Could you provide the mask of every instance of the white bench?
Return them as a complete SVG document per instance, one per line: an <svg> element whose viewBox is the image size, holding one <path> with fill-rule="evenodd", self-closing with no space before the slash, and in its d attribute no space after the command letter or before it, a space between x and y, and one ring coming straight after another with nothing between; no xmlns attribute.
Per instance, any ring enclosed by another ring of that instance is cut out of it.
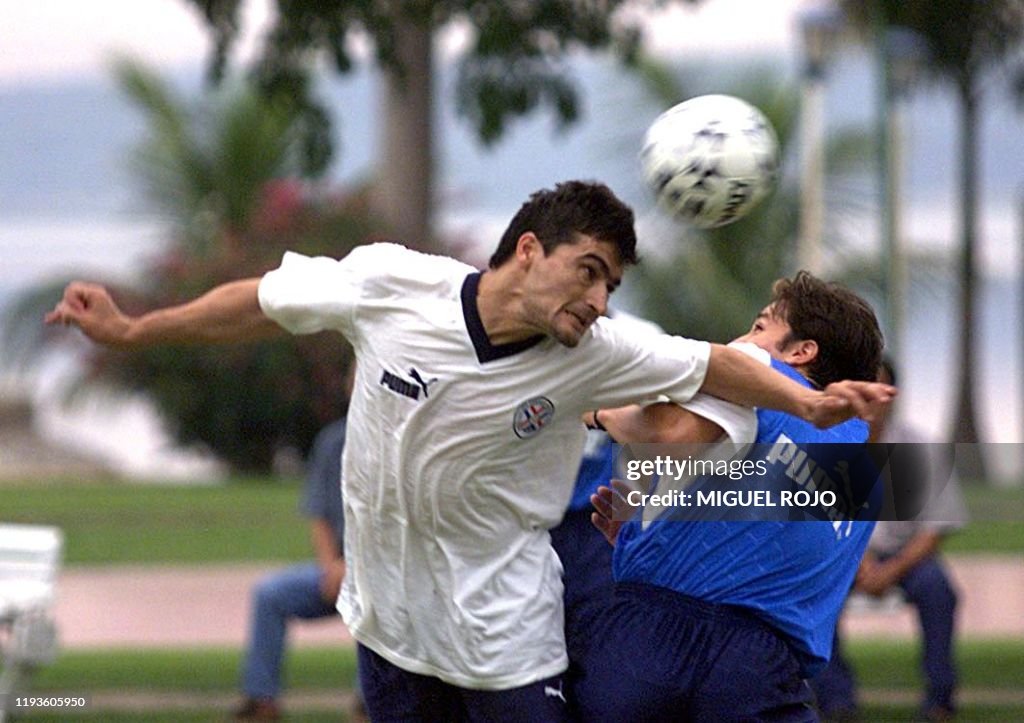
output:
<svg viewBox="0 0 1024 723"><path fill-rule="evenodd" d="M893 614L903 610L907 602L902 590L895 586L879 597L860 592L851 592L845 601L844 613L857 614L867 614L876 613Z"/></svg>
<svg viewBox="0 0 1024 723"><path fill-rule="evenodd" d="M14 699L36 668L54 661L57 651L57 632L52 613L57 577L62 558L63 535L57 527L0 523L0 723L4 721L13 706Z"/></svg>

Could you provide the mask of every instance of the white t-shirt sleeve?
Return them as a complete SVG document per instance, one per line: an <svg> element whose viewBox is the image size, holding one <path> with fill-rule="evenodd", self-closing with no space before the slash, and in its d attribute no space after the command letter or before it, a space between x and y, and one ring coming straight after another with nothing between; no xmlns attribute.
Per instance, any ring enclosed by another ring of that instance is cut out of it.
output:
<svg viewBox="0 0 1024 723"><path fill-rule="evenodd" d="M664 399L680 403L687 401L695 395L703 382L710 354L710 345L706 342L663 334L639 333L614 319L601 318L592 328L594 347L586 351L603 359L604 367L598 375L596 386L591 390L591 401L598 408L609 408L638 403L647 403Z"/></svg>
<svg viewBox="0 0 1024 723"><path fill-rule="evenodd" d="M751 408L729 402L707 394L698 393L690 401L680 404L683 408L720 426L732 443L751 443L756 438L757 424L756 411ZM771 364L771 358L768 352L752 344L746 343L733 343L728 345L767 365Z"/></svg>
<svg viewBox="0 0 1024 723"><path fill-rule="evenodd" d="M340 260L324 257L310 257L287 251L279 268L269 272L260 280L258 296L261 308L266 315L293 334L310 334L329 329L339 331L351 340L355 332L355 312L363 294L364 283L370 276L381 273L389 268L389 257L402 247L386 244L376 244L357 248Z"/></svg>

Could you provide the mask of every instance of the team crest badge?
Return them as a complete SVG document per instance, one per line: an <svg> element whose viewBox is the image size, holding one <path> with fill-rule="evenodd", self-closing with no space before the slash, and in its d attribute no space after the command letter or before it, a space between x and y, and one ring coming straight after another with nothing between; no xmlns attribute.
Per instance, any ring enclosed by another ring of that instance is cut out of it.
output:
<svg viewBox="0 0 1024 723"><path fill-rule="evenodd" d="M533 436L539 432L552 421L555 411L553 403L547 397L535 397L519 405L514 413L513 428L517 436L525 439Z"/></svg>

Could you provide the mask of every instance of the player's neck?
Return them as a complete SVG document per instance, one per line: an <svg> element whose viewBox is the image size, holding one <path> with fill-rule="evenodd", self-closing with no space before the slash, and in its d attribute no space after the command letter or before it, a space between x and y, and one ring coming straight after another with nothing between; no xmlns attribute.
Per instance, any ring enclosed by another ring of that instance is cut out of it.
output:
<svg viewBox="0 0 1024 723"><path fill-rule="evenodd" d="M523 321L521 294L517 293L518 285L512 277L512 273L507 265L498 269L492 269L483 273L480 280L476 301L479 317L490 342L494 345L500 345L522 341L537 335L539 331Z"/></svg>
<svg viewBox="0 0 1024 723"><path fill-rule="evenodd" d="M809 376L809 365L805 364L796 364L790 363L790 366L798 373L812 384L815 388L819 388L819 385Z"/></svg>

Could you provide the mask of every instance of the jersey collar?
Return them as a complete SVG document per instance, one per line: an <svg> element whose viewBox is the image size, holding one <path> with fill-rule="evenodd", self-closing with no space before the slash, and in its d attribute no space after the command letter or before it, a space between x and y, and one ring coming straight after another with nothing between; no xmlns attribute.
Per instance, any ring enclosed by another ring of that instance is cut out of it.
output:
<svg viewBox="0 0 1024 723"><path fill-rule="evenodd" d="M493 345L488 337L479 314L477 300L479 285L482 273L474 272L467 276L461 288L461 296L462 308L466 327L475 350L478 361L484 363L497 360L523 352L543 341L545 335L537 335L520 341L497 345Z"/></svg>

